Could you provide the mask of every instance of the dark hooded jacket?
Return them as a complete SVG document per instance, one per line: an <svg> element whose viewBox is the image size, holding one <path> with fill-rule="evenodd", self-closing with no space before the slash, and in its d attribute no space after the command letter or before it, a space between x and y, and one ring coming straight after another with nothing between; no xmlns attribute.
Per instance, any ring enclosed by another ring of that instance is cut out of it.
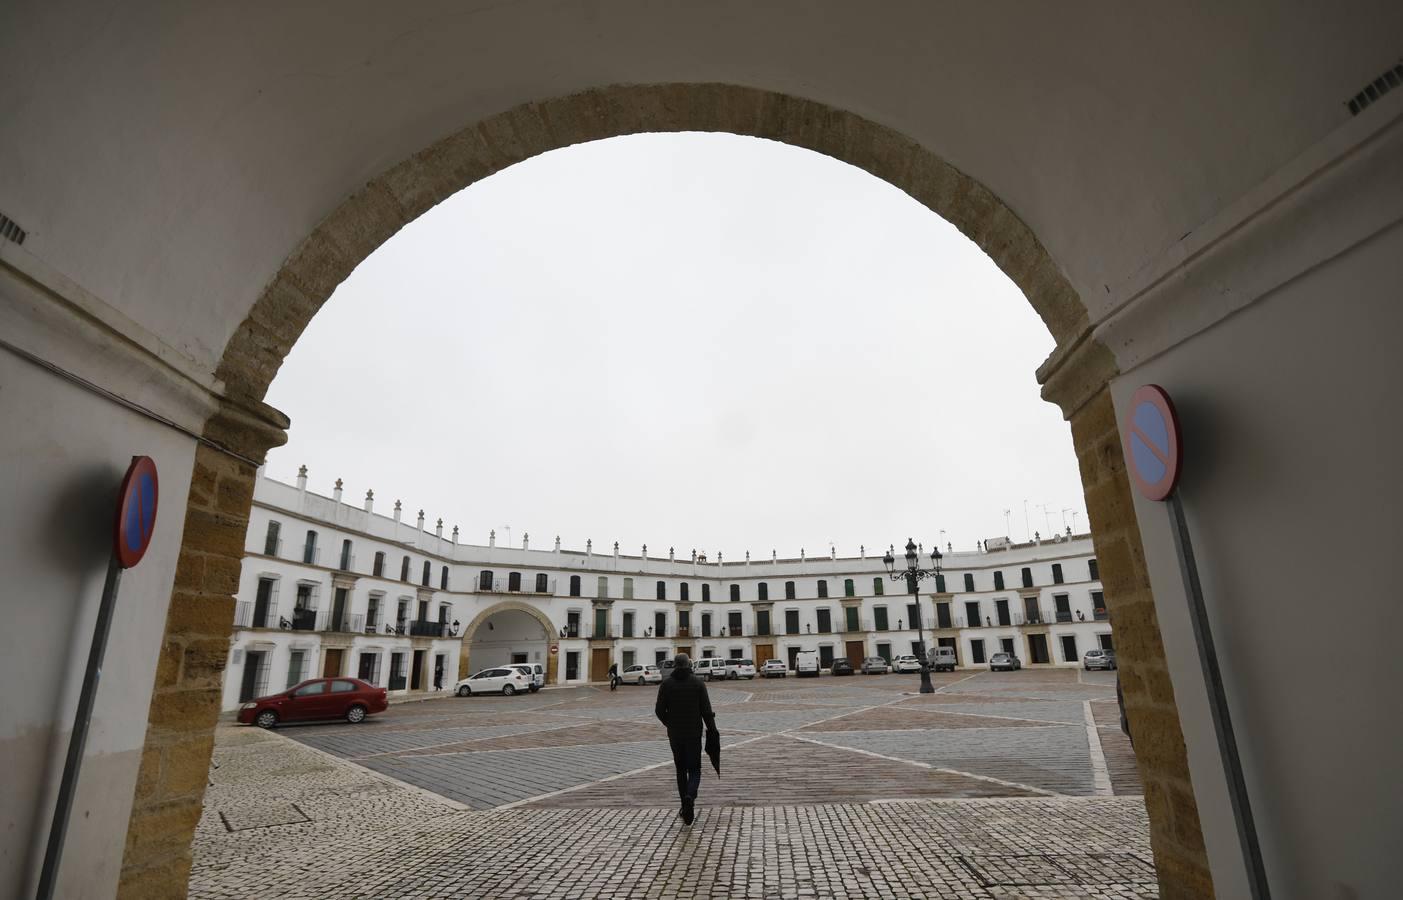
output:
<svg viewBox="0 0 1403 900"><path fill-rule="evenodd" d="M694 675L691 667L674 669L659 687L655 709L656 716L666 727L670 737L685 738L700 738L704 725L714 722L714 715L705 683Z"/></svg>

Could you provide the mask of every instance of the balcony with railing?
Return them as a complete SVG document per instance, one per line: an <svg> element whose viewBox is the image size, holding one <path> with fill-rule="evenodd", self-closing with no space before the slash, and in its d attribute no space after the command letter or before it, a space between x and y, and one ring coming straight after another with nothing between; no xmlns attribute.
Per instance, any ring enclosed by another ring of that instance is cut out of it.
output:
<svg viewBox="0 0 1403 900"><path fill-rule="evenodd" d="M315 631L324 629L326 620L325 611L307 608L294 608L288 626L291 630L300 631Z"/></svg>
<svg viewBox="0 0 1403 900"><path fill-rule="evenodd" d="M596 628L591 631L589 637L593 640L612 640L619 636L615 629L608 627L602 629Z"/></svg>
<svg viewBox="0 0 1403 900"><path fill-rule="evenodd" d="M324 631L350 634L363 632L365 616L361 614L343 613L338 617L333 614L327 617Z"/></svg>
<svg viewBox="0 0 1403 900"><path fill-rule="evenodd" d="M413 620L408 623L408 632L411 636L418 637L444 638L450 636L451 627L449 623L432 620Z"/></svg>
<svg viewBox="0 0 1403 900"><path fill-rule="evenodd" d="M1093 613L1093 621L1109 621L1109 615L1107 609L1103 607L1095 607Z"/></svg>
<svg viewBox="0 0 1403 900"><path fill-rule="evenodd" d="M260 610L257 601L241 601L236 604L234 625L238 628L280 628L280 619L275 604L268 603Z"/></svg>

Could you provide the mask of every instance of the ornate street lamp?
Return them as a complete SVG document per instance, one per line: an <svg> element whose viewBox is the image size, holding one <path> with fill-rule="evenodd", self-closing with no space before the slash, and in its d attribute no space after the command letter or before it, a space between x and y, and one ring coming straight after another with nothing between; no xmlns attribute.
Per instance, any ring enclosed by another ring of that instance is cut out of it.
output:
<svg viewBox="0 0 1403 900"><path fill-rule="evenodd" d="M882 558L889 577L893 581L905 579L908 591L912 598L915 610L915 618L912 624L917 632L921 675L920 693L934 693L930 677L930 664L924 639L920 600L918 592L918 581L929 577L934 578L940 574L942 555L937 547L930 554L931 566L926 569L920 569L916 543L909 537L905 549L905 569L897 569L892 547Z"/></svg>

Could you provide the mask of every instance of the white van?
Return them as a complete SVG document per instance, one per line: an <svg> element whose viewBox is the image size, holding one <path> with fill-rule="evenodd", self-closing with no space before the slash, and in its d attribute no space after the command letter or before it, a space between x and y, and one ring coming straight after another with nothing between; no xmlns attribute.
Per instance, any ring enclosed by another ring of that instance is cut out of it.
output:
<svg viewBox="0 0 1403 900"><path fill-rule="evenodd" d="M943 670L952 672L956 669L957 660L954 647L939 646L932 649L930 656L930 664L933 669L938 672Z"/></svg>
<svg viewBox="0 0 1403 900"><path fill-rule="evenodd" d="M800 650L796 656L795 668L797 677L817 677L821 674L818 654L816 650Z"/></svg>
<svg viewBox="0 0 1403 900"><path fill-rule="evenodd" d="M693 661L694 674L704 680L709 681L715 678L724 678L726 660L718 657L709 657Z"/></svg>

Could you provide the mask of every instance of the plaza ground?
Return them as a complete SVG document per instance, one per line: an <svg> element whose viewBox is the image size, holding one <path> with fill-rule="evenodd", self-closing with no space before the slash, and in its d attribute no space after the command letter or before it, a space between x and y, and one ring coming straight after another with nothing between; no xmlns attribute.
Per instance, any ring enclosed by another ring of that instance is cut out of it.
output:
<svg viewBox="0 0 1403 900"><path fill-rule="evenodd" d="M711 693L724 739L721 778L707 768L693 827L676 818L676 787L664 734L652 714L654 687L549 689L533 696L449 698L397 706L363 724L292 725L271 733L229 725L219 731L190 885L193 897L932 897L1156 897L1157 889L1133 752L1118 726L1113 674L1064 670L935 675L937 694L918 695L916 675L713 683Z"/></svg>

